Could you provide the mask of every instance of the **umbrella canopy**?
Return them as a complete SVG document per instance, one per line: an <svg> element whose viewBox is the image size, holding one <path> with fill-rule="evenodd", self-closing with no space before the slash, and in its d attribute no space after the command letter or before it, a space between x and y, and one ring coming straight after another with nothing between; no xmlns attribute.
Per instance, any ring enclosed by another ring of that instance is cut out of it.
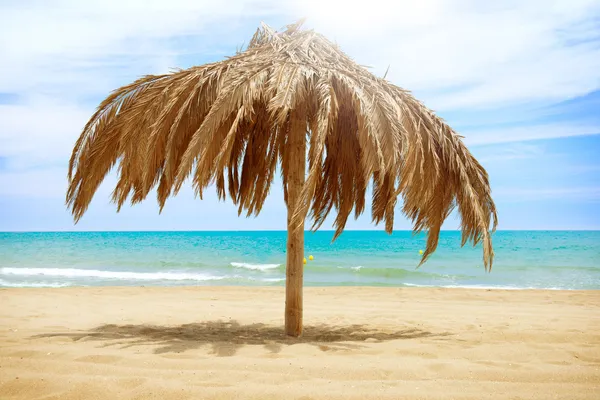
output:
<svg viewBox="0 0 600 400"><path fill-rule="evenodd" d="M289 318L300 320L294 329L285 329L290 335L301 333L301 294L304 220L309 216L317 230L335 207L335 238L341 233L352 211L357 218L364 210L367 187L372 184L372 219L377 224L384 220L386 231L392 232L397 197L403 195L403 211L413 222L415 231L428 230L427 244L421 263L436 249L442 223L456 206L461 217L462 244L483 242L483 259L486 270L491 269L493 258L490 228L495 229L497 218L487 173L449 126L408 92L373 74L346 55L335 45L314 31L300 29L301 21L278 33L264 24L253 36L246 50L222 61L162 75L146 76L115 91L101 103L76 142L70 162L67 202L77 222L84 214L102 180L115 165L119 163L119 179L112 196L119 210L130 198L132 203L141 202L156 187L161 210L168 197L177 193L190 176L199 197L207 186L214 183L220 198L229 197L246 215L259 214L268 194L278 166L282 174L284 196L288 209L288 230L286 328Z"/></svg>

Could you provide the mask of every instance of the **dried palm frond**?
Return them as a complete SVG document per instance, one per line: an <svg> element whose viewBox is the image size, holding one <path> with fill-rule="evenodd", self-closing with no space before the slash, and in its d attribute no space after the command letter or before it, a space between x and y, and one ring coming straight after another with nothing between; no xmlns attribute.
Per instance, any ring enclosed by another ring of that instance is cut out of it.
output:
<svg viewBox="0 0 600 400"><path fill-rule="evenodd" d="M242 212L258 215L268 194L277 168L281 169L286 203L289 171L289 135L297 131L306 134L309 168L299 201L291 206L294 211L292 219L299 227L309 213L317 230L334 207L337 212L335 237L342 232L352 211L358 216L364 211L367 186L372 182L372 217L375 224L384 221L386 231L392 232L395 207L399 194L403 199L403 212L413 221L415 231L428 230L428 240L422 263L436 250L441 224L457 205L462 221L462 244L483 242L484 264L488 270L492 267L493 254L490 231L496 229L497 219L487 174L451 128L407 91L371 74L319 33L300 29L300 22L279 33L265 25L257 31L246 49L223 61L179 71L167 75L147 76L117 90L102 102L84 129L74 148L70 162L67 202L77 221L82 217L102 180L115 164L119 163L119 179L112 198L120 208L129 198L133 204L142 201L158 184L158 201L162 209L168 197L176 194L189 176L198 194L214 183L220 197L229 196Z"/></svg>

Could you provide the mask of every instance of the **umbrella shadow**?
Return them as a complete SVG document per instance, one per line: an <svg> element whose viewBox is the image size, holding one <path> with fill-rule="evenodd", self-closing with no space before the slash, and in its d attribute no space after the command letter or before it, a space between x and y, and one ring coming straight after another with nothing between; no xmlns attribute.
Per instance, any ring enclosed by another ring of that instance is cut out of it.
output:
<svg viewBox="0 0 600 400"><path fill-rule="evenodd" d="M305 327L303 335L298 339L285 336L283 328L260 324L243 325L235 321L207 321L176 326L138 325L117 325L111 324L103 325L87 331L43 334L32 338L53 338L57 337L68 338L74 341L96 341L103 342L102 347L117 346L124 348L146 345L158 346L154 349L154 354L178 353L211 345L211 353L217 356L233 356L243 346L262 346L271 353L279 353L282 347L302 343L313 345L324 351L340 351L358 349L366 347L365 342L375 342L449 336L449 333L435 333L415 328L387 332L377 330L365 325L333 326L323 324Z"/></svg>

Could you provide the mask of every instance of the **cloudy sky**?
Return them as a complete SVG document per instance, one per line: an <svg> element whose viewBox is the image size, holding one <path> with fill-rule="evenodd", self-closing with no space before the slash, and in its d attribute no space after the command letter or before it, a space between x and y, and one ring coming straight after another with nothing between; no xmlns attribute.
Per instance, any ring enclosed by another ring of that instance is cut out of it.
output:
<svg viewBox="0 0 600 400"><path fill-rule="evenodd" d="M108 199L116 179L109 175L80 223L75 226L64 204L67 162L72 146L96 106L111 90L148 73L164 73L174 68L220 60L246 43L262 20L276 29L305 16L309 27L324 33L359 63L371 66L374 73L382 75L389 65L388 79L410 90L466 137L465 141L489 172L500 216L500 229L600 229L600 3L596 0L503 0L492 2L461 0L384 1L320 0L286 1L102 0L0 0L0 207L0 230L140 230L285 229L285 209L279 185L275 185L260 217L239 220L234 205L218 202L214 193L199 201L189 189L168 202L161 216L153 199L117 214ZM348 229L371 229L369 209L362 218L348 223ZM410 229L409 221L397 217L395 229ZM452 216L445 228L458 228L459 221Z"/></svg>

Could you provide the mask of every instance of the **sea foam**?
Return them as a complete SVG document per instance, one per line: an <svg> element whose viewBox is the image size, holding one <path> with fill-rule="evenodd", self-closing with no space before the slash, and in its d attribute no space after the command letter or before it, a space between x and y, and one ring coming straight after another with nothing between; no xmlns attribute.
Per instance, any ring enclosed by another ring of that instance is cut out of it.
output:
<svg viewBox="0 0 600 400"><path fill-rule="evenodd" d="M157 280L184 281L207 281L220 280L228 278L236 278L225 276L215 276L207 274L180 272L137 272L115 271L76 269L50 268L0 268L0 274L20 276L46 276L70 278L93 278L123 280L142 280L146 281Z"/></svg>
<svg viewBox="0 0 600 400"><path fill-rule="evenodd" d="M10 282L0 279L0 287L26 288L58 288L72 286L68 283L52 282L45 282L41 281L37 282Z"/></svg>
<svg viewBox="0 0 600 400"><path fill-rule="evenodd" d="M282 265L280 264L257 264L238 262L231 262L230 265L236 268L242 268L251 270L266 271L273 270L278 268Z"/></svg>

